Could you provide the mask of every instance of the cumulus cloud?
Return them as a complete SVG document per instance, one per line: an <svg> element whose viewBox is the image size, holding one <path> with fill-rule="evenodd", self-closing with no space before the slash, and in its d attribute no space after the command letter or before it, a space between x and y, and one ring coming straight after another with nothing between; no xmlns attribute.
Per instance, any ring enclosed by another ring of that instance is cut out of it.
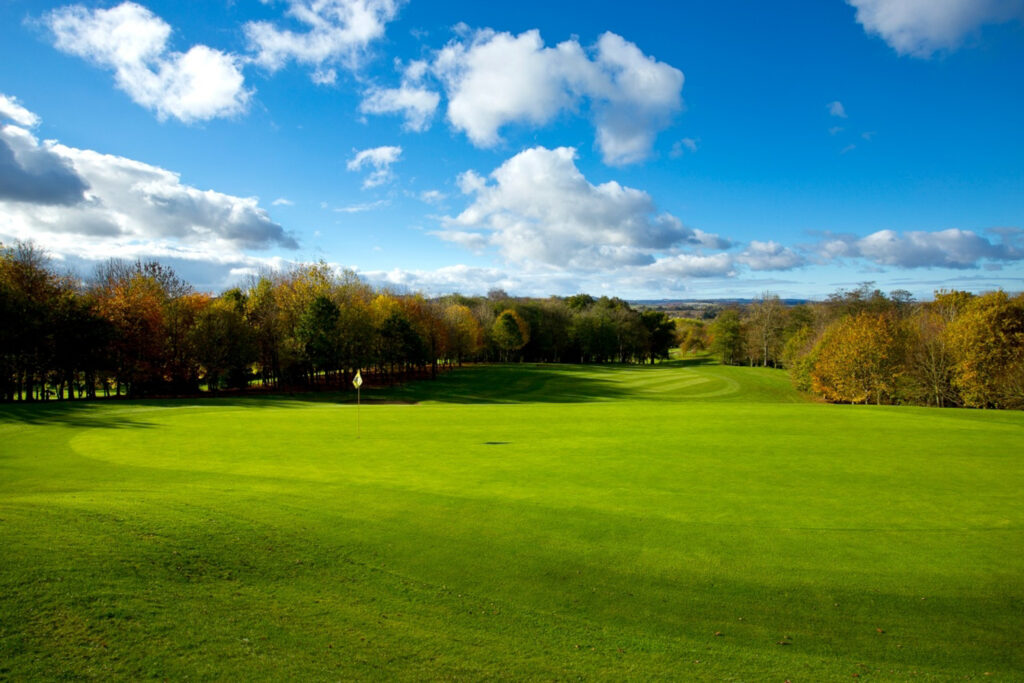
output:
<svg viewBox="0 0 1024 683"><path fill-rule="evenodd" d="M66 159L54 152L49 144L42 145L28 130L14 125L0 126L0 203L5 201L44 205L72 205L83 201L87 184L75 171ZM22 115L21 120L39 120Z"/></svg>
<svg viewBox="0 0 1024 683"><path fill-rule="evenodd" d="M660 259L644 270L643 274L647 276L656 275L669 278L677 281L692 278L719 277L731 277L736 275L735 260L732 254L722 253L709 255L689 254L681 254Z"/></svg>
<svg viewBox="0 0 1024 683"><path fill-rule="evenodd" d="M737 256L736 261L756 271L781 270L789 270L806 264L806 259L795 251L776 242L772 241L765 242L752 240L744 251Z"/></svg>
<svg viewBox="0 0 1024 683"><path fill-rule="evenodd" d="M620 165L639 161L649 156L656 135L671 123L672 116L682 108L681 91L684 79L681 71L644 54L634 44L613 33L604 33L588 52L575 40L567 40L553 47L546 47L537 29L516 35L484 29L452 42L436 54L431 70L442 81L448 98L447 117L453 127L464 132L475 145L488 148L501 142L500 129L508 124L523 123L539 126L548 123L564 111L574 111L588 101L596 129L597 142L606 163Z"/></svg>
<svg viewBox="0 0 1024 683"><path fill-rule="evenodd" d="M830 116L841 118L847 118L844 106L841 102L837 101L833 101L827 105L829 112Z"/></svg>
<svg viewBox="0 0 1024 683"><path fill-rule="evenodd" d="M533 296L545 296L555 293L567 293L580 291L581 287L594 291L600 290L600 284L580 278L573 274L548 270L520 270L510 272L499 268L471 266L460 264L431 270L417 270L395 269L384 271L357 271L360 277L377 286L412 291L421 291L431 295L440 295L456 292L467 294L483 294L496 287L518 295Z"/></svg>
<svg viewBox="0 0 1024 683"><path fill-rule="evenodd" d="M956 49L967 36L986 24L993 24L1024 18L1024 0L846 0L856 11L856 19L869 34L878 35L899 54L927 58L939 51Z"/></svg>
<svg viewBox="0 0 1024 683"><path fill-rule="evenodd" d="M444 218L441 237L455 243L495 246L507 261L523 264L544 264L584 271L653 264L656 254L681 246L721 248L728 243L716 236L690 229L674 216L659 212L649 194L612 181L599 185L590 184L575 165L576 149L565 147L554 149L535 147L508 159L486 179L472 172L461 175L458 183L463 192L473 196L473 202L457 216Z"/></svg>
<svg viewBox="0 0 1024 683"><path fill-rule="evenodd" d="M428 64L417 59L404 68L400 88L382 88L374 86L367 90L360 105L360 112L376 114L389 114L394 113L403 115L405 119L404 128L411 131L420 132L428 128L440 101L440 94L422 85Z"/></svg>
<svg viewBox="0 0 1024 683"><path fill-rule="evenodd" d="M347 170L352 171L359 171L365 168L373 168L372 172L364 179L363 188L365 189L381 185L394 179L394 175L390 168L392 164L399 160L403 149L398 146L382 146L362 150L357 152L354 157L347 162Z"/></svg>
<svg viewBox="0 0 1024 683"><path fill-rule="evenodd" d="M277 206L293 206L294 202L293 201L283 197L281 197L272 201L272 205Z"/></svg>
<svg viewBox="0 0 1024 683"><path fill-rule="evenodd" d="M125 2L110 9L91 9L78 5L60 8L46 15L45 22L55 36L55 46L62 51L87 59L97 65L114 71L116 85L137 103L154 111L161 120L171 116L186 123L234 115L245 111L252 93L245 88L237 57L203 45L196 45L183 53L170 50L168 44L172 27L146 8L131 2Z"/></svg>
<svg viewBox="0 0 1024 683"><path fill-rule="evenodd" d="M337 74L332 65L341 65L351 69L357 68L362 57L370 44L384 35L386 26L397 14L399 4L398 0L287 0L287 14L303 30L295 31L265 21L249 22L243 27L251 49L255 54L253 61L274 73L292 61L314 68L311 78L319 84L334 83Z"/></svg>
<svg viewBox="0 0 1024 683"><path fill-rule="evenodd" d="M864 237L841 235L824 240L817 249L826 259L847 258L862 258L877 265L907 268L921 268L940 267L958 269L978 268L986 261L1016 261L1024 259L1024 253L1006 240L997 244L970 230L948 229L939 231L909 231L902 234L892 230L880 230Z"/></svg>
<svg viewBox="0 0 1024 683"><path fill-rule="evenodd" d="M0 129L0 241L32 240L62 259L101 260L112 257L181 259L191 262L234 264L261 262L244 251L274 247L297 248L297 242L269 217L254 198L244 198L185 185L176 173L131 159L66 146L54 141L39 142L26 129L10 124Z"/></svg>

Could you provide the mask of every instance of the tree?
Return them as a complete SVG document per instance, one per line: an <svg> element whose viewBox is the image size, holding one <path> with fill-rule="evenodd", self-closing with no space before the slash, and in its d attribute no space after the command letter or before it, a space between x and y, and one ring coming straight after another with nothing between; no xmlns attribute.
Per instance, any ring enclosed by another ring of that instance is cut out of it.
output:
<svg viewBox="0 0 1024 683"><path fill-rule="evenodd" d="M112 348L117 394L124 384L130 396L146 395L158 389L163 382L165 365L165 303L168 298L164 283L174 284L173 278L167 278L167 271L156 264L128 263L112 261L98 267L94 291L97 301L97 310L113 327L115 331Z"/></svg>
<svg viewBox="0 0 1024 683"><path fill-rule="evenodd" d="M747 329L751 361L760 360L762 366L767 367L770 363L774 366L778 364L782 352L785 309L777 295L764 293L760 301L756 302L747 310Z"/></svg>
<svg viewBox="0 0 1024 683"><path fill-rule="evenodd" d="M959 401L959 394L953 383L955 372L955 358L946 333L947 321L939 308L923 308L916 313L908 320L909 338L907 375L909 380L910 398L916 403L938 406L956 405Z"/></svg>
<svg viewBox="0 0 1024 683"><path fill-rule="evenodd" d="M665 313L661 311L646 310L641 312L640 317L641 322L648 333L646 353L652 365L656 359L668 359L670 350L675 344L676 327L674 321Z"/></svg>
<svg viewBox="0 0 1024 683"><path fill-rule="evenodd" d="M997 291L975 298L966 304L962 313L948 325L947 333L950 346L956 359L953 382L961 394L965 405L972 407L1024 408L1024 294L1011 299L1005 292Z"/></svg>
<svg viewBox="0 0 1024 683"><path fill-rule="evenodd" d="M702 320L688 319L676 319L674 322L680 352L685 355L704 351L707 347L708 343L707 332L706 326Z"/></svg>
<svg viewBox="0 0 1024 683"><path fill-rule="evenodd" d="M307 360L315 371L325 372L325 379L329 379L329 373L338 368L340 354L338 328L340 310L336 303L326 295L318 294L312 300L299 320L296 332L297 338L302 345Z"/></svg>
<svg viewBox="0 0 1024 683"><path fill-rule="evenodd" d="M883 403L892 401L898 394L899 380L902 375L905 350L905 335L896 316L891 313L879 314L863 311L855 315L847 315L828 327L815 349L816 358L811 374L812 389L829 401L852 403Z"/></svg>
<svg viewBox="0 0 1024 683"><path fill-rule="evenodd" d="M460 365L467 359L479 352L483 345L483 329L468 306L461 304L453 304L444 309L444 318L449 330L450 348L454 358Z"/></svg>
<svg viewBox="0 0 1024 683"><path fill-rule="evenodd" d="M195 359L200 365L209 390L215 392L223 386L234 388L247 388L251 377L251 367L257 359L257 350L252 329L246 322L243 314L245 302L229 291L223 296L210 302L197 314L197 322L191 334L192 345L195 350Z"/></svg>
<svg viewBox="0 0 1024 683"><path fill-rule="evenodd" d="M252 333L255 346L256 362L264 386L279 383L281 376L281 356L284 333L277 296L273 282L269 276L265 275L250 283L247 289L244 314L245 320Z"/></svg>
<svg viewBox="0 0 1024 683"><path fill-rule="evenodd" d="M507 361L511 352L520 350L530 339L530 331L524 320L512 309L505 309L496 318L492 327L492 338L503 354L503 359Z"/></svg>
<svg viewBox="0 0 1024 683"><path fill-rule="evenodd" d="M744 351L743 346L743 339L739 314L735 309L725 309L716 317L709 330L711 338L710 349L720 362L727 365L735 364L742 361Z"/></svg>

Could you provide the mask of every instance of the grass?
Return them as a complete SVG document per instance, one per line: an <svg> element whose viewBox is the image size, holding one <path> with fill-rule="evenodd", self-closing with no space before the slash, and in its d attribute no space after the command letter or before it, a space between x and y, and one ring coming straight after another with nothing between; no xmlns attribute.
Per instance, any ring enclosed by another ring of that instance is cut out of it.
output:
<svg viewBox="0 0 1024 683"><path fill-rule="evenodd" d="M406 387L364 393L364 399L398 402L360 408L361 438L355 439L356 407L334 395L214 400L91 403L0 407L0 678L331 679L567 679L850 680L1021 679L1024 670L1024 413L826 405L801 400L778 371L673 363L649 367L494 366L470 368Z"/></svg>

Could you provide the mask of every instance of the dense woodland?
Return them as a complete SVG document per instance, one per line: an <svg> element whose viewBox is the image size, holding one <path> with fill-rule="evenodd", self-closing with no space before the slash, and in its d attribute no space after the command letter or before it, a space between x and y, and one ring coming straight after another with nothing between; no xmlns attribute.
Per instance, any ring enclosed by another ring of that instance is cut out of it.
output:
<svg viewBox="0 0 1024 683"><path fill-rule="evenodd" d="M499 290L486 297L452 296L429 300L418 294L398 294L373 288L349 272L339 273L324 263L297 266L286 272L269 272L215 297L198 292L160 263L110 261L101 265L87 280L60 274L41 251L28 243L0 249L0 398L7 401L128 396L186 395L198 392L256 388L287 389L346 386L358 368L382 382L438 372L439 367L469 360L594 363L647 362L667 358L676 341L673 322L662 312L635 310L622 300L581 296L540 300L514 299Z"/></svg>
<svg viewBox="0 0 1024 683"><path fill-rule="evenodd" d="M684 351L709 350L723 363L786 367L796 387L833 402L1024 409L1024 293L1013 297L1001 291L976 295L961 291L938 291L931 302L915 302L909 292L898 290L887 295L866 284L852 291L840 291L822 302L785 307L777 298L768 295L746 307L723 310L713 321L677 321Z"/></svg>
<svg viewBox="0 0 1024 683"><path fill-rule="evenodd" d="M940 291L931 302L915 302L907 291L884 293L866 286L832 295L827 301L789 306L770 294L751 304L719 310L714 320L670 319L663 311L635 309L621 299L584 295L538 299L513 298L498 290L485 297L448 296L436 299L375 289L350 272L339 273L324 263L300 265L286 272L268 272L218 296L200 293L160 263L108 261L86 279L60 273L33 244L20 243L0 250L0 401L60 400L104 396L153 396L256 389L285 390L346 386L358 368L380 382L436 374L440 367L470 361L510 361L588 363L644 363L666 358L677 344L684 353L710 352L722 362L787 368L796 387L833 402L1012 408L1024 408L1024 295Z"/></svg>

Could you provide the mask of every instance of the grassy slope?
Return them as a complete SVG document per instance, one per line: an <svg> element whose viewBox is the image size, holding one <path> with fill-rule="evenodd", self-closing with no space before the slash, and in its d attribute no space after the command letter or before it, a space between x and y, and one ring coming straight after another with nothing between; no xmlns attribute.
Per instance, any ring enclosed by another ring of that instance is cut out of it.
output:
<svg viewBox="0 0 1024 683"><path fill-rule="evenodd" d="M1004 680L1024 675L1024 413L833 406L803 402L774 370L667 365L641 368L484 367L368 397L424 401L418 405L363 405L361 439L354 441L355 407L319 398L160 402L0 408L0 678L56 677L277 678L704 678L720 680L937 679L993 674Z"/></svg>

